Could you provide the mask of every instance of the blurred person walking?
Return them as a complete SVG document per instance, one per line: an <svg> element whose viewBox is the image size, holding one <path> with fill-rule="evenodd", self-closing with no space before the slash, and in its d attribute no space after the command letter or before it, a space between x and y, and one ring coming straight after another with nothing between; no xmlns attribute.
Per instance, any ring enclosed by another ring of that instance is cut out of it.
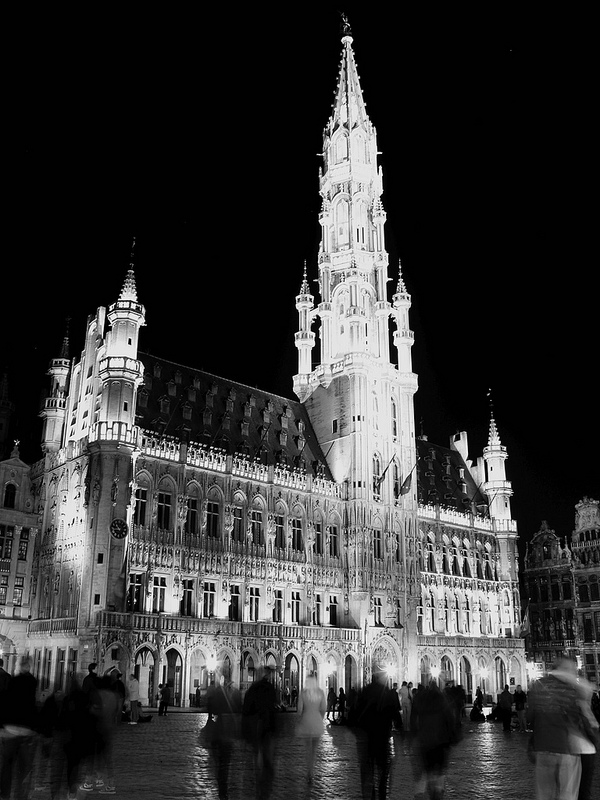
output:
<svg viewBox="0 0 600 800"><path fill-rule="evenodd" d="M410 731L411 696L407 681L402 681L401 687L398 691L401 709L402 723L402 727L405 734Z"/></svg>
<svg viewBox="0 0 600 800"><path fill-rule="evenodd" d="M242 705L241 694L231 681L230 670L227 665L223 665L217 672L218 680L217 684L209 688L207 699L207 713L215 719L216 724L210 748L211 755L215 769L219 796L219 800L228 800L229 772L235 741L240 737L240 718ZM162 699L165 689L169 690L168 684L164 684L161 699L161 704L168 702Z"/></svg>
<svg viewBox="0 0 600 800"><path fill-rule="evenodd" d="M31 663L29 657L23 656L19 664L19 673L10 680L10 689L5 696L3 719L4 723L0 778L0 796L7 799L11 797L11 791L14 786L14 800L28 800L32 775L38 723L38 712L36 704L36 694L37 680L31 673Z"/></svg>
<svg viewBox="0 0 600 800"><path fill-rule="evenodd" d="M252 751L255 777L256 795L257 800L268 800L271 795L275 773L275 739L277 732L276 711L277 697L274 684L274 671L270 668L264 666L260 679L254 682L245 693L242 709L242 729L245 740L250 744Z"/></svg>
<svg viewBox="0 0 600 800"><path fill-rule="evenodd" d="M119 698L119 693L109 675L105 674L99 679L89 711L92 740L92 750L88 757L87 773L83 783L79 788L85 792L91 792L95 790L102 795L111 795L116 793L113 759L113 742Z"/></svg>
<svg viewBox="0 0 600 800"><path fill-rule="evenodd" d="M381 670L374 670L371 683L362 689L358 698L355 711L355 724L353 728L356 735L362 794L363 800L371 800L376 797L383 800L387 797L388 783L392 762L391 740L393 723L398 714L399 702L397 693L387 686L387 674Z"/></svg>
<svg viewBox="0 0 600 800"><path fill-rule="evenodd" d="M299 716L296 728L296 735L300 738L305 740L306 751L307 777L308 783L312 783L314 776L314 768L316 753L318 746L324 731L324 718L327 707L327 702L324 691L319 687L315 673L311 672L307 679L304 687L300 693L297 707Z"/></svg>
<svg viewBox="0 0 600 800"><path fill-rule="evenodd" d="M416 798L420 794L432 800L442 800L444 794L447 768L450 746L457 741L457 729L454 709L435 681L432 681L429 686L418 693L415 703L417 756L419 766L416 773L417 787Z"/></svg>
<svg viewBox="0 0 600 800"><path fill-rule="evenodd" d="M531 742L535 763L535 776L536 800L577 800L581 777L581 759L574 742L583 726L579 692L575 685L577 678L576 662L563 658L555 662L553 671L535 682L529 692L526 718L533 731Z"/></svg>

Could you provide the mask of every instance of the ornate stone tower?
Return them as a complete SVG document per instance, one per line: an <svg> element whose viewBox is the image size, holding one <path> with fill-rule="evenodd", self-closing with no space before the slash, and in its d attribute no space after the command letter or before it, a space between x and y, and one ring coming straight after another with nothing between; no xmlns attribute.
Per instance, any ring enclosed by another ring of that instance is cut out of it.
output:
<svg viewBox="0 0 600 800"><path fill-rule="evenodd" d="M42 450L46 453L53 453L59 450L63 438L70 370L69 347L69 337L65 335L59 357L51 360L47 375L50 377L50 390L40 414L43 420L42 441Z"/></svg>
<svg viewBox="0 0 600 800"><path fill-rule="evenodd" d="M131 264L118 300L108 308L107 319L110 327L97 362L97 372L100 385L98 415L89 435L91 503L90 527L93 533L94 548L104 555L100 564L97 558L87 562L88 577L84 576L80 613L91 619L95 606L99 604L109 609L122 610L124 606L126 573L126 542L129 531L134 470L135 461L139 452L135 422L136 392L143 378L143 365L137 358L139 330L145 323L145 308L138 302L134 273Z"/></svg>
<svg viewBox="0 0 600 800"><path fill-rule="evenodd" d="M388 255L385 249L382 171L377 165L376 131L368 117L356 67L350 31L346 23L342 39L343 48L333 112L324 130L320 190L322 198L318 285L321 300L316 307L305 276L295 304L299 314L299 330L295 337L299 355L298 375L294 376L294 391L307 410L335 481L345 484L348 498L346 527L350 610L355 619L363 618L371 592L365 570L372 553L378 554L380 538L384 553L399 567L387 576L392 602L400 605L400 618L406 611L406 539L412 535L416 514L415 481L409 481L415 467L414 399L418 379L412 371L411 352L413 337L408 320L410 298L400 274L392 303L387 299ZM319 320L320 364L311 366L315 337L311 327ZM389 320L396 322L393 344L397 364L391 362Z"/></svg>

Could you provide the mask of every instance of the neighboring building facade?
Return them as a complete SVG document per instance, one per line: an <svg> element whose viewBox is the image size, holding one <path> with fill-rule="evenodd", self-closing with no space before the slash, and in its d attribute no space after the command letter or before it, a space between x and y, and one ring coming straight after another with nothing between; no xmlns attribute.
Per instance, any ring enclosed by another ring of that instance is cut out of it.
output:
<svg viewBox="0 0 600 800"><path fill-rule="evenodd" d="M0 655L7 671L13 670L17 659L17 641L23 653L24 643L24 633L30 613L30 589L34 548L40 524L40 517L37 512L31 479L31 467L21 460L17 442L15 442L10 458L0 461Z"/></svg>
<svg viewBox="0 0 600 800"><path fill-rule="evenodd" d="M529 600L528 607L529 629L526 639L526 650L533 661L548 671L559 656L566 655L579 659L580 669L592 684L600 684L600 519L599 502L585 496L576 506L575 525L570 542L566 536L561 538L544 523L527 548L523 578Z"/></svg>
<svg viewBox="0 0 600 800"><path fill-rule="evenodd" d="M362 686L376 666L387 670L392 681L457 680L471 693L478 684L492 694L510 680L525 682L525 654L520 632L517 531L510 507L512 488L505 471L506 452L492 417L487 446L475 464L469 457L466 433L456 434L444 448L415 435L414 400L418 382L411 363L410 297L400 273L391 302L387 299L388 263L375 130L366 113L349 33L346 29L334 109L324 132L318 305L309 288L306 269L296 301L298 370L293 379L294 401L143 353L137 346L146 311L138 299L132 263L117 302L88 319L85 345L79 361L70 362L65 351L50 364L51 390L42 412L44 461L35 467L35 490L44 514L31 588L32 618L21 644L31 652L41 674L51 676L58 663L81 670L92 660L138 673L143 697L152 702L159 682L171 681L177 703L188 704L197 687L206 687L218 661L229 660L236 682L246 689L260 663L274 666L282 686L299 687L307 670L316 669L324 686ZM390 348L389 319L396 325ZM312 329L319 320L319 342Z"/></svg>

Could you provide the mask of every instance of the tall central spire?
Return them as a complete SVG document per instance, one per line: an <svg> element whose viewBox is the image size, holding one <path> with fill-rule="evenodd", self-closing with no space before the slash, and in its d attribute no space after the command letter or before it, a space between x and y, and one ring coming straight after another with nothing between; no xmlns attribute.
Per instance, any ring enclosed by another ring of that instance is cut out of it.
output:
<svg viewBox="0 0 600 800"><path fill-rule="evenodd" d="M343 48L336 92L336 99L333 105L334 110L329 125L333 132L339 124L345 125L351 130L357 125L365 125L369 123L352 48L353 38L349 32L349 24L343 25L344 33L342 38Z"/></svg>
<svg viewBox="0 0 600 800"><path fill-rule="evenodd" d="M352 36L347 18L342 15L342 52L332 111L323 132L322 167L319 174L322 205L319 220L322 231L319 253L318 280L320 299L317 308L312 305L313 296L303 291L296 299L300 322L296 343L299 353L299 371L294 380L295 390L301 400L309 397L312 388L348 358L376 363L384 371L390 367L389 319L393 320L398 328L393 340L399 352L398 367L404 373L413 373L409 354L413 336L408 324L409 295L402 283L403 292L397 293L393 307L388 298L388 256L385 246L386 213L382 204L383 178L378 162L376 131L368 116L354 56ZM312 370L314 336L310 329L318 317L320 321L320 368Z"/></svg>

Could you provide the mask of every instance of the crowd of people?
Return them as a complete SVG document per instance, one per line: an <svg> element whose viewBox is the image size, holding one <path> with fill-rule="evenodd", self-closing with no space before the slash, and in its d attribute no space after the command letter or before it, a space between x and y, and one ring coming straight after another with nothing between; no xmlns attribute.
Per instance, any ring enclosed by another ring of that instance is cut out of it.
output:
<svg viewBox="0 0 600 800"><path fill-rule="evenodd" d="M30 657L24 656L19 661L17 673L13 676L7 673L0 657L0 797L28 800L35 788L49 785L51 799L78 798L78 791L108 795L117 794L113 764L113 739L116 726L126 721L135 726L139 719L139 684L135 675L131 675L126 685L120 671L114 667L99 676L96 663L91 663L82 681L75 674L67 677L66 686L47 695L41 705L37 699L38 680L32 675Z"/></svg>
<svg viewBox="0 0 600 800"><path fill-rule="evenodd" d="M290 706L282 705L274 670L264 667L244 694L233 684L227 663L220 666L206 699L208 720L202 740L209 750L220 800L228 800L230 770L238 740L248 743L256 800L270 800L274 783L276 747L284 708L296 710L294 732L303 748L307 784L313 782L325 725L347 725L354 735L363 800L384 800L389 796L395 732L406 738L405 752L410 753L417 798L439 800L443 797L450 751L461 739L467 701L464 688L448 681L442 690L436 681L414 687L407 681L389 687L388 673L375 669L370 683L358 690L323 692L316 674L311 672ZM133 673L125 683L120 671L113 667L99 676L96 663L90 664L83 680L69 675L66 689L52 692L40 706L36 701L37 679L32 675L30 658L22 657L15 676L8 675L0 658L0 797L28 800L34 786L49 785L52 800L79 797L78 792L106 795L117 793L113 762L113 739L118 724L136 725L145 718L140 714L139 683ZM501 722L504 730L528 733L527 752L533 766L537 800L591 800L594 765L599 744L600 701L594 688L578 674L575 662L561 658L550 673L533 684L527 693L519 685L513 693L507 684L486 716L482 689L476 689L470 720ZM159 716L166 716L172 700L171 686L160 683L157 698Z"/></svg>

